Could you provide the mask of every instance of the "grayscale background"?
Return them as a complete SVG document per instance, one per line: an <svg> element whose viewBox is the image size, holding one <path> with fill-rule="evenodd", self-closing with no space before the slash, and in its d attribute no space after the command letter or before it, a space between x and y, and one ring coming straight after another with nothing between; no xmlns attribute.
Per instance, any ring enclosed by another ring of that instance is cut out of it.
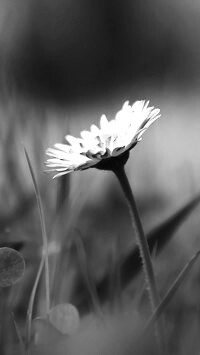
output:
<svg viewBox="0 0 200 355"><path fill-rule="evenodd" d="M78 136L81 130L87 130L93 123L98 125L100 117L104 112L110 120L128 99L131 105L136 100L150 100L150 105L160 108L162 116L144 135L142 140L131 153L126 168L136 199L145 232L149 232L193 199L199 195L200 185L200 2L196 0L120 0L0 0L0 246L11 246L22 252L26 262L25 278L10 290L0 289L2 304L0 308L0 354L16 354L16 335L9 314L13 310L23 335L28 302L41 255L41 232L33 185L24 154L24 145L27 150L35 173L43 201L48 235L51 247L52 304L71 301L83 314L83 332L75 341L71 340L68 351L74 355L118 354L129 354L124 347L132 337L131 329L136 329L143 323L137 311L131 319L132 305L129 300L130 295L137 295L143 284L142 276L134 282L130 282L124 294L127 313L121 318L120 310L107 315L108 329L100 330L89 322L92 306L81 275L79 247L73 243L77 233L81 235L92 280L97 286L105 275L112 274L115 261L127 256L135 245L127 208L115 177L111 173L90 169L84 172L77 172L59 180L52 180L52 175L44 172L45 150L57 142L63 142L66 134ZM168 308L167 329L171 342L171 354L199 354L199 264L191 276ZM167 289L184 264L199 247L200 211L198 207L176 230L174 236L154 261L158 282L162 292ZM67 344L60 346L60 339L50 343L51 329L44 329L41 338L47 339L47 348L33 349L33 354L65 354ZM44 314L44 283L42 279L37 295L34 316ZM107 292L104 301L108 305L111 296ZM151 348L147 340L148 355Z"/></svg>

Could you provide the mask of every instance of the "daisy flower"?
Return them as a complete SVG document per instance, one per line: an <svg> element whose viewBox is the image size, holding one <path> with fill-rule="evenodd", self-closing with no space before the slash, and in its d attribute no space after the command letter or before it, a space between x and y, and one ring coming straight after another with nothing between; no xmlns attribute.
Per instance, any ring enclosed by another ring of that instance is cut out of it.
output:
<svg viewBox="0 0 200 355"><path fill-rule="evenodd" d="M129 155L130 150L141 140L144 133L150 126L155 121L160 117L160 109L149 106L149 101L137 101L131 106L127 100L120 111L118 111L114 119L109 121L104 114L100 119L100 128L95 125L91 126L90 131L82 131L79 139L67 134L66 138L67 144L56 143L53 148L48 148L46 152L50 158L45 162L50 171L57 172L53 178L67 174L73 171L84 170L93 167L98 169L109 170L113 172L117 178L121 186L128 205L135 237L139 248L145 279L153 315L160 302L160 299L155 278L153 266L148 245L140 219L134 197L124 167ZM158 333L159 327L155 326L155 332L158 341L159 349L162 342L162 332Z"/></svg>
<svg viewBox="0 0 200 355"><path fill-rule="evenodd" d="M50 157L46 162L49 171L57 172L53 178L67 174L73 171L84 170L93 167L105 170L113 170L113 165L120 164L125 164L129 156L129 152L142 138L143 134L154 121L160 117L160 110L153 107L149 107L149 101L140 100L142 101L137 101L131 106L128 101L125 102L121 110L117 112L115 119L108 121L105 115L102 115L100 119L100 129L95 125L91 126L90 131L82 131L79 139L69 135L65 137L67 144L56 143L53 148L48 148L46 154Z"/></svg>

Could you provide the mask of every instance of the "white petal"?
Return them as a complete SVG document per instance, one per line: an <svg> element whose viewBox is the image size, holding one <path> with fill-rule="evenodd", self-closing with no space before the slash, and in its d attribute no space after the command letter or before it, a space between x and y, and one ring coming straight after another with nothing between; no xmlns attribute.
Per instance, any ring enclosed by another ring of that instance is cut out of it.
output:
<svg viewBox="0 0 200 355"><path fill-rule="evenodd" d="M100 119L100 126L103 131L105 130L105 132L107 128L109 124L109 123L105 115L103 114Z"/></svg>
<svg viewBox="0 0 200 355"><path fill-rule="evenodd" d="M63 172L57 174L53 176L53 180L54 179L61 176L65 175L73 171L74 170L67 170L69 171L65 170L67 171Z"/></svg>
<svg viewBox="0 0 200 355"><path fill-rule="evenodd" d="M85 140L89 140L94 139L94 135L92 133L88 131L82 131L80 134L83 139Z"/></svg>
<svg viewBox="0 0 200 355"><path fill-rule="evenodd" d="M147 129L146 127L144 128L139 131L138 132L137 137L136 135L137 140L140 140L142 135L144 134Z"/></svg>
<svg viewBox="0 0 200 355"><path fill-rule="evenodd" d="M82 141L82 139L74 137L75 136L68 135L64 138L71 144L72 147L80 148L80 144Z"/></svg>
<svg viewBox="0 0 200 355"><path fill-rule="evenodd" d="M150 119L145 125L144 127L146 128L150 127L151 124L155 121L161 117L161 115L159 115L155 117Z"/></svg>
<svg viewBox="0 0 200 355"><path fill-rule="evenodd" d="M143 109L145 102L145 100L138 100L140 101L136 101L132 106L132 111L139 111L137 110L141 111Z"/></svg>
<svg viewBox="0 0 200 355"><path fill-rule="evenodd" d="M98 136L101 132L99 128L95 125L93 125L95 124L91 125L91 131L94 136Z"/></svg>
<svg viewBox="0 0 200 355"><path fill-rule="evenodd" d="M130 105L124 105L124 108L117 113L115 119L117 127L117 131L120 133L121 133L128 128L133 120L133 115L132 110Z"/></svg>
<svg viewBox="0 0 200 355"><path fill-rule="evenodd" d="M131 105L129 105L129 101L127 101L129 100L125 101L122 107L122 110L127 108Z"/></svg>
<svg viewBox="0 0 200 355"><path fill-rule="evenodd" d="M58 143L54 144L54 147L58 149L67 153L70 153L71 149L71 146L70 146L66 144L65 144Z"/></svg>
<svg viewBox="0 0 200 355"><path fill-rule="evenodd" d="M59 159L66 159L66 156L70 153L63 152L63 151L51 148L49 148L48 150L47 148L46 154L53 157L59 157Z"/></svg>

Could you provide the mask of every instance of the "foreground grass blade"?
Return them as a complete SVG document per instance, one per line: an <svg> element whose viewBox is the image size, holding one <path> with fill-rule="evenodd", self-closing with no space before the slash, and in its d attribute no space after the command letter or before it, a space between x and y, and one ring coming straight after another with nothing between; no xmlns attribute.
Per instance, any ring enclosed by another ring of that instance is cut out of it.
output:
<svg viewBox="0 0 200 355"><path fill-rule="evenodd" d="M14 313L11 313L11 315L14 325L18 340L19 340L20 350L22 355L25 355L25 345L22 338L19 328L14 316Z"/></svg>
<svg viewBox="0 0 200 355"><path fill-rule="evenodd" d="M30 298L27 312L26 327L26 349L28 350L31 338L31 328L32 320L33 306L37 289L38 285L41 275L45 263L45 259L44 254L41 259L38 271L36 277L31 294Z"/></svg>
<svg viewBox="0 0 200 355"><path fill-rule="evenodd" d="M173 297L175 293L182 284L184 280L189 273L199 256L200 254L200 250L198 250L184 267L181 271L178 276L175 280L172 285L169 289L161 302L153 314L150 318L148 322L145 327L145 331L150 328L154 321L155 322L157 320L164 310L166 306L172 298Z"/></svg>
<svg viewBox="0 0 200 355"><path fill-rule="evenodd" d="M37 201L40 219L41 225L43 244L43 248L45 256L45 271L46 291L46 314L48 314L50 309L50 301L49 282L49 273L48 254L48 243L44 215L41 197L40 194L35 177L31 163L27 152L25 148L25 153L29 168L33 182Z"/></svg>
<svg viewBox="0 0 200 355"><path fill-rule="evenodd" d="M45 266L45 275L46 297L46 315L48 315L50 310L50 297L49 276L48 251L48 243L45 224L43 208L41 198L35 177L31 163L27 152L25 148L24 148L27 161L32 179L35 191L35 194L37 201L39 213L41 225L42 235L43 244L43 248L44 256L42 253L42 259L40 263L40 265L32 291L27 314L27 343L28 345L30 340L31 328L32 312L35 295L38 283L42 272L43 266L44 264Z"/></svg>

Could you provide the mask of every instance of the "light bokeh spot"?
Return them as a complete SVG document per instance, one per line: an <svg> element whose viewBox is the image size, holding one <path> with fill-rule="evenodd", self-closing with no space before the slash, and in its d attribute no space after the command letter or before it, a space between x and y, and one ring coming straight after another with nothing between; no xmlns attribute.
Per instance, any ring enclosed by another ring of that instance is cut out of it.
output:
<svg viewBox="0 0 200 355"><path fill-rule="evenodd" d="M72 304L59 304L52 308L49 314L49 320L51 324L63 334L67 334L70 335L74 334L78 330L80 322L80 319L78 311Z"/></svg>

